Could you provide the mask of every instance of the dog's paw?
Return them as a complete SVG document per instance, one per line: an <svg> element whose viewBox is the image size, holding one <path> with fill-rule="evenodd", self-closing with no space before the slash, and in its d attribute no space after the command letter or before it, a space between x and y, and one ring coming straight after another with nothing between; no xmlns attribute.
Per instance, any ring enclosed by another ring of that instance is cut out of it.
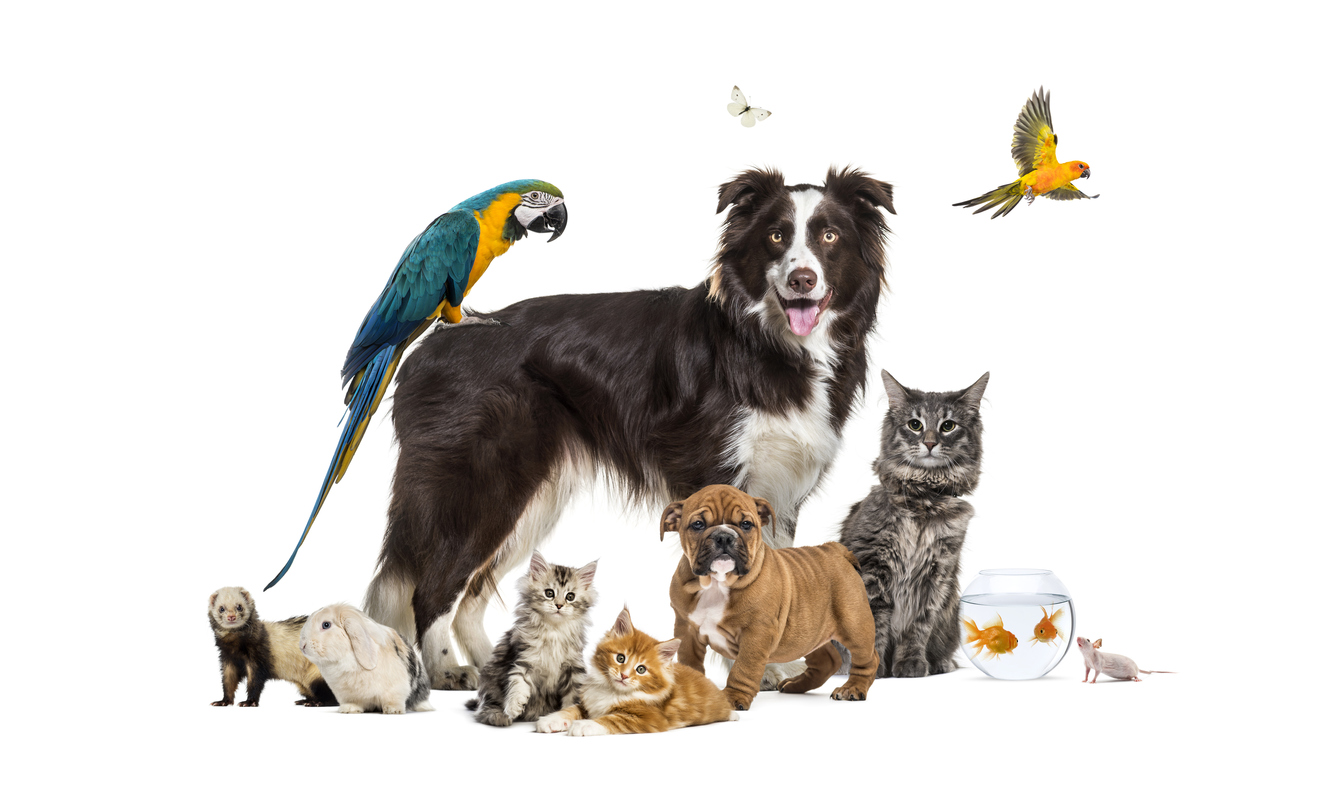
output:
<svg viewBox="0 0 1325 792"><path fill-rule="evenodd" d="M784 693L795 694L806 693L818 686L813 683L813 681L808 673L804 673L795 677L784 680L778 685L778 691Z"/></svg>
<svg viewBox="0 0 1325 792"><path fill-rule="evenodd" d="M893 677L908 678L923 677L929 675L929 665L927 660L923 657L914 657L897 660L894 664L892 671Z"/></svg>
<svg viewBox="0 0 1325 792"><path fill-rule="evenodd" d="M358 704L341 704L338 709L338 712L344 714L360 714L365 712L364 708Z"/></svg>
<svg viewBox="0 0 1325 792"><path fill-rule="evenodd" d="M852 685L848 684L835 689L831 695L831 699L845 701L865 701L867 692Z"/></svg>
<svg viewBox="0 0 1325 792"><path fill-rule="evenodd" d="M474 666L459 666L446 668L434 673L432 677L432 689L439 690L476 690L479 678L479 669Z"/></svg>
<svg viewBox="0 0 1325 792"><path fill-rule="evenodd" d="M606 728L595 720L578 720L571 723L568 730L568 736L597 736L610 734Z"/></svg>
<svg viewBox="0 0 1325 792"><path fill-rule="evenodd" d="M727 698L733 710L742 711L748 710L753 699L753 696L741 693L729 688L723 691Z"/></svg>
<svg viewBox="0 0 1325 792"><path fill-rule="evenodd" d="M564 732L569 728L571 721L557 713L541 717L536 722L536 732L541 733L553 733Z"/></svg>

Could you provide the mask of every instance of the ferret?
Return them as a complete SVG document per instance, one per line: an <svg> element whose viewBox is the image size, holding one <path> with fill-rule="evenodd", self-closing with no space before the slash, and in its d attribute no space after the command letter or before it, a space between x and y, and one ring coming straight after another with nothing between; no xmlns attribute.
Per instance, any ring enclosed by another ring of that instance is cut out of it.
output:
<svg viewBox="0 0 1325 792"><path fill-rule="evenodd" d="M225 587L210 596L208 614L219 652L224 697L211 706L232 706L239 682L247 678L247 697L238 706L256 707L266 681L273 678L292 682L304 697L294 703L313 707L338 705L337 700L315 665L300 653L299 636L307 617L299 616L276 622L260 621L251 595L241 587Z"/></svg>

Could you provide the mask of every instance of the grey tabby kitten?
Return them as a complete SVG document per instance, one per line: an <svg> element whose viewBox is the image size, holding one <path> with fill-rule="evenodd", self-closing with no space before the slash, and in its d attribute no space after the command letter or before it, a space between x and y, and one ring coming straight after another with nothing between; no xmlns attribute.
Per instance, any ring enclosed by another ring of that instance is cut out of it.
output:
<svg viewBox="0 0 1325 792"><path fill-rule="evenodd" d="M980 474L982 424L978 407L990 374L985 374L961 392L932 393L907 389L884 370L882 376L890 406L883 422L881 452L873 467L880 480L865 499L853 506L843 524L839 541L856 555L875 619L877 651L881 662L875 677L916 677L949 672L957 667L953 656L959 645L959 561L972 507L959 497L974 491ZM845 658L842 674L850 665L849 654L839 646Z"/></svg>
<svg viewBox="0 0 1325 792"><path fill-rule="evenodd" d="M535 550L527 575L520 580L515 622L498 643L489 661L481 670L476 697L466 703L479 722L504 728L515 721L533 721L571 705L575 697L576 683L585 672L583 657L589 610L595 602L597 593L592 584L596 569L596 561L578 569L548 564L541 554Z"/></svg>

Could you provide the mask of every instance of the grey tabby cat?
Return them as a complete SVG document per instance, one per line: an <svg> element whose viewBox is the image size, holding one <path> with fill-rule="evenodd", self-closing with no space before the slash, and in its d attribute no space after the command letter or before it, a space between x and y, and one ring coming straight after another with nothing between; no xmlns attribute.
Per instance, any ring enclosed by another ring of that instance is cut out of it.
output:
<svg viewBox="0 0 1325 792"><path fill-rule="evenodd" d="M884 370L882 376L890 405L883 422L881 452L873 467L880 480L865 499L853 506L843 524L839 541L854 553L859 563L876 624L876 646L881 663L875 677L918 677L955 670L954 654L959 646L959 561L972 507L959 497L974 491L980 475L982 422L978 408L990 374L985 374L961 392L932 393L907 389ZM850 665L849 654L839 646L845 658L842 674Z"/></svg>
<svg viewBox="0 0 1325 792"><path fill-rule="evenodd" d="M505 728L515 721L532 721L570 706L574 701L577 682L585 672L583 657L588 621L587 615L598 595L592 584L596 569L596 561L578 569L548 564L541 554L535 550L527 574L519 582L519 600L515 610L515 622L498 643L489 661L481 670L476 697L465 704L480 722Z"/></svg>

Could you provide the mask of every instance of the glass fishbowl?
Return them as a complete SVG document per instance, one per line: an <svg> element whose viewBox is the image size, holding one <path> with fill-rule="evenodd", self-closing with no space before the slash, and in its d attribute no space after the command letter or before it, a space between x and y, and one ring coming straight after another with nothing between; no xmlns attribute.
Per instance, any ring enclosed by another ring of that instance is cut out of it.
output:
<svg viewBox="0 0 1325 792"><path fill-rule="evenodd" d="M961 595L961 647L974 666L989 676L1005 680L1029 680L1044 676L1063 659L1074 639L1075 619L1073 603L1065 585L1049 569L983 569Z"/></svg>

